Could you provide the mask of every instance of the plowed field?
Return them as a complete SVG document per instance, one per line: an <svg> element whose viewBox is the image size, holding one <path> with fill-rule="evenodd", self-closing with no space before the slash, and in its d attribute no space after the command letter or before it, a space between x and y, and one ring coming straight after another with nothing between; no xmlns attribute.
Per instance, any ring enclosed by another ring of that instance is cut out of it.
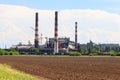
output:
<svg viewBox="0 0 120 80"><path fill-rule="evenodd" d="M51 80L120 80L120 58L108 57L49 57L31 56L0 56L0 63L5 64L7 64L13 67L14 68L25 72L39 77L43 77L48 79Z"/></svg>

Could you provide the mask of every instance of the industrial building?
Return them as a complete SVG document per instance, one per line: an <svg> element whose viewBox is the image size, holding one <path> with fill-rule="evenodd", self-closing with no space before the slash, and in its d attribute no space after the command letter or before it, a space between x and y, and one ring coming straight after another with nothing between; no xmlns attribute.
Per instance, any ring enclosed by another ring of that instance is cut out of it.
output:
<svg viewBox="0 0 120 80"><path fill-rule="evenodd" d="M71 41L70 42L70 38L65 38L67 37L63 38L58 38L58 52L61 53L65 53L69 51L73 51L74 49L74 51L78 49L75 48L75 42ZM48 52L53 53L54 53L54 38L49 38L49 41L46 42L45 45L40 46L40 51L41 53L44 52L50 53ZM57 54L57 53L56 52L56 54Z"/></svg>
<svg viewBox="0 0 120 80"><path fill-rule="evenodd" d="M19 45L14 45L10 48L18 50L20 53L30 53L34 52L33 48L37 49L39 54L45 54L43 53L52 54L64 54L70 51L77 51L79 46L79 44L77 42L77 22L75 22L75 42L70 40L71 39L66 37L64 38L59 38L58 35L58 13L59 12L55 11L55 21L54 34L54 38L50 38L47 40L46 40L45 44L41 45L39 45L39 41L38 26L38 16L39 16L37 12L35 14L35 34L34 45L33 45L29 43L27 44L29 45L17 44Z"/></svg>

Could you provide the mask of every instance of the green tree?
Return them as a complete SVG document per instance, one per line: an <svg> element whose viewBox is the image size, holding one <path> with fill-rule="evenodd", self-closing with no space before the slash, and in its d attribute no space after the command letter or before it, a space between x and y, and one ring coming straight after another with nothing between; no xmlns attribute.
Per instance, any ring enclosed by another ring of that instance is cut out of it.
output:
<svg viewBox="0 0 120 80"><path fill-rule="evenodd" d="M4 50L5 49L0 49L0 55L4 55L8 52Z"/></svg>

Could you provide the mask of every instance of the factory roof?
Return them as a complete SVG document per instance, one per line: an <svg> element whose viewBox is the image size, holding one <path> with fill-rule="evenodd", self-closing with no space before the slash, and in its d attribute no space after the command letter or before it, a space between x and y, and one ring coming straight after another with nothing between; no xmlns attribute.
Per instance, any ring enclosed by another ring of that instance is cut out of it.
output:
<svg viewBox="0 0 120 80"><path fill-rule="evenodd" d="M14 48L23 49L28 49L33 47L33 45L14 45L10 48Z"/></svg>

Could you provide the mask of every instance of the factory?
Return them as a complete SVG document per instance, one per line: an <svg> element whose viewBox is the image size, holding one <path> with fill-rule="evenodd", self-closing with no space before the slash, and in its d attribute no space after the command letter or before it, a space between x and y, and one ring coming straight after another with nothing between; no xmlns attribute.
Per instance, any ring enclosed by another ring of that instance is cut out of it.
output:
<svg viewBox="0 0 120 80"><path fill-rule="evenodd" d="M34 42L33 46L30 42L30 40L27 45L20 43L18 45L14 45L10 48L12 49L15 49L21 53L30 53L34 54L34 51L36 48L37 52L37 53L42 54L46 54L44 53L49 54L64 54L70 51L78 51L79 45L77 41L77 22L75 22L75 41L71 41L70 38L66 37L61 38L57 37L59 36L58 31L58 13L59 12L55 11L55 22L54 26L55 24L54 29L54 38L49 38L47 41L47 38L45 44L41 45L39 45L39 32L38 34L39 27L38 29L39 25L38 23L39 21L38 17L39 15L37 11L35 14L35 35Z"/></svg>

